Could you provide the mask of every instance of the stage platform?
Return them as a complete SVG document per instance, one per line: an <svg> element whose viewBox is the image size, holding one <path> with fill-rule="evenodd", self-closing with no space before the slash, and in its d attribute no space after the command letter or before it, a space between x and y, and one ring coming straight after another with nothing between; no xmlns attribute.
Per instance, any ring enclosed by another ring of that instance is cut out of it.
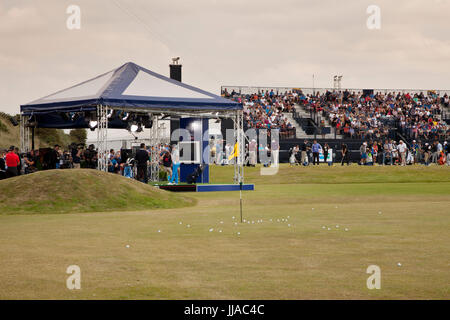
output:
<svg viewBox="0 0 450 320"><path fill-rule="evenodd" d="M184 184L179 185L159 185L158 187L161 189L174 192L207 192L228 191L239 191L241 187L237 184L190 184L192 185ZM242 191L254 191L254 184L242 184Z"/></svg>

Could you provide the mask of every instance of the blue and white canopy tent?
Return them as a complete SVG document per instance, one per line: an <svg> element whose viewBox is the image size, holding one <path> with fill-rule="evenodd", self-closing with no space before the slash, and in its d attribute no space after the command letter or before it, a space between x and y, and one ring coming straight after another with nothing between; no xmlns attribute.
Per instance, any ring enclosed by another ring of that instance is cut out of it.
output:
<svg viewBox="0 0 450 320"><path fill-rule="evenodd" d="M158 144L157 120L162 118L187 116L205 118L232 118L235 123L236 139L240 149L239 156L243 157L244 138L243 133L243 105L197 88L169 78L129 62L118 68L76 85L21 106L21 134L22 150L29 151L29 127L36 127L68 129L77 128L89 128L89 123L96 123L97 131L98 153L103 156L99 158L99 170L107 170L107 128L127 128L130 122L125 120L129 114L146 116L153 121L151 133L151 140ZM238 159L236 169L237 176L242 176L242 167L243 159Z"/></svg>

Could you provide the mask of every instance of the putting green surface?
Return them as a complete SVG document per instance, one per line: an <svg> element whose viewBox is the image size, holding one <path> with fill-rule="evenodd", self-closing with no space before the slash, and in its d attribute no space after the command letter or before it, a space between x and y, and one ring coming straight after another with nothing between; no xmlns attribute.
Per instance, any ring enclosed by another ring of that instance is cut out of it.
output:
<svg viewBox="0 0 450 320"><path fill-rule="evenodd" d="M243 192L244 223L239 223L239 192L189 193L197 202L195 206L147 211L21 215L0 215L0 299L300 299L450 299L450 263L450 171L448 167L384 167L362 168L358 166L342 167L282 167L276 176L260 176L259 168L246 169L246 183L255 183L256 191ZM81 290L67 290L66 285L66 267L77 264L81 269ZM367 277L366 270L372 264L381 268L381 290L369 290L366 285ZM233 168L211 167L214 183L229 183Z"/></svg>

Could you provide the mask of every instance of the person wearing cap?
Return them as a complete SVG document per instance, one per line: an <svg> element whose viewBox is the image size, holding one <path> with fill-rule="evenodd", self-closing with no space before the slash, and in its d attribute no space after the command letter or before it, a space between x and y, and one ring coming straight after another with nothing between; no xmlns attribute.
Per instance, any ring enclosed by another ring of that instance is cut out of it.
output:
<svg viewBox="0 0 450 320"><path fill-rule="evenodd" d="M429 164L429 160L430 156L431 148L428 143L425 143L423 150L424 158L424 165L428 166Z"/></svg>
<svg viewBox="0 0 450 320"><path fill-rule="evenodd" d="M360 148L361 161L360 164L363 165L366 163L367 155L367 142L363 142L362 146Z"/></svg>
<svg viewBox="0 0 450 320"><path fill-rule="evenodd" d="M290 166L298 165L297 156L297 152L298 154L299 149L298 145L296 145L290 150L290 154L289 161Z"/></svg>
<svg viewBox="0 0 450 320"><path fill-rule="evenodd" d="M6 169L6 174L7 178L13 177L18 175L18 167L20 163L20 160L18 155L14 152L15 150L14 146L11 146L8 153L7 153L5 157Z"/></svg>
<svg viewBox="0 0 450 320"><path fill-rule="evenodd" d="M401 140L400 140L397 148L400 156L401 166L406 166L406 157L408 148L407 147L405 143Z"/></svg>
<svg viewBox="0 0 450 320"><path fill-rule="evenodd" d="M411 148L412 148L412 151L414 159L414 164L415 164L419 163L420 159L420 147L416 140L413 140Z"/></svg>
<svg viewBox="0 0 450 320"><path fill-rule="evenodd" d="M307 152L309 147L308 142L307 140L304 140L303 144L301 146L301 162L304 166L308 162L307 159Z"/></svg>
<svg viewBox="0 0 450 320"><path fill-rule="evenodd" d="M447 142L446 140L444 143L443 149L446 156L447 162L446 161L447 166L450 166L450 146Z"/></svg>
<svg viewBox="0 0 450 320"><path fill-rule="evenodd" d="M275 139L273 139L271 143L271 147L272 165L274 166L278 166L279 164L279 151L280 147L278 141Z"/></svg>
<svg viewBox="0 0 450 320"><path fill-rule="evenodd" d="M431 146L431 163L433 163L437 164L439 154L438 147L438 141L434 141L434 142Z"/></svg>
<svg viewBox="0 0 450 320"><path fill-rule="evenodd" d="M178 184L179 182L179 175L180 161L180 157L178 147L175 143L172 147L171 157L172 163L172 174L170 178L169 184Z"/></svg>

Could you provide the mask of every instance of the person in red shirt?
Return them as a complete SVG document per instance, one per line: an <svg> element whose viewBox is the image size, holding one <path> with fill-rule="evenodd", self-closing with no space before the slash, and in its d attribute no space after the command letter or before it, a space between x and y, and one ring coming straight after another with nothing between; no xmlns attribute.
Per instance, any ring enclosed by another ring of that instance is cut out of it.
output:
<svg viewBox="0 0 450 320"><path fill-rule="evenodd" d="M18 166L20 162L19 156L14 152L14 146L9 147L9 151L6 155L5 160L7 168L6 173L7 178L17 176L18 174Z"/></svg>

